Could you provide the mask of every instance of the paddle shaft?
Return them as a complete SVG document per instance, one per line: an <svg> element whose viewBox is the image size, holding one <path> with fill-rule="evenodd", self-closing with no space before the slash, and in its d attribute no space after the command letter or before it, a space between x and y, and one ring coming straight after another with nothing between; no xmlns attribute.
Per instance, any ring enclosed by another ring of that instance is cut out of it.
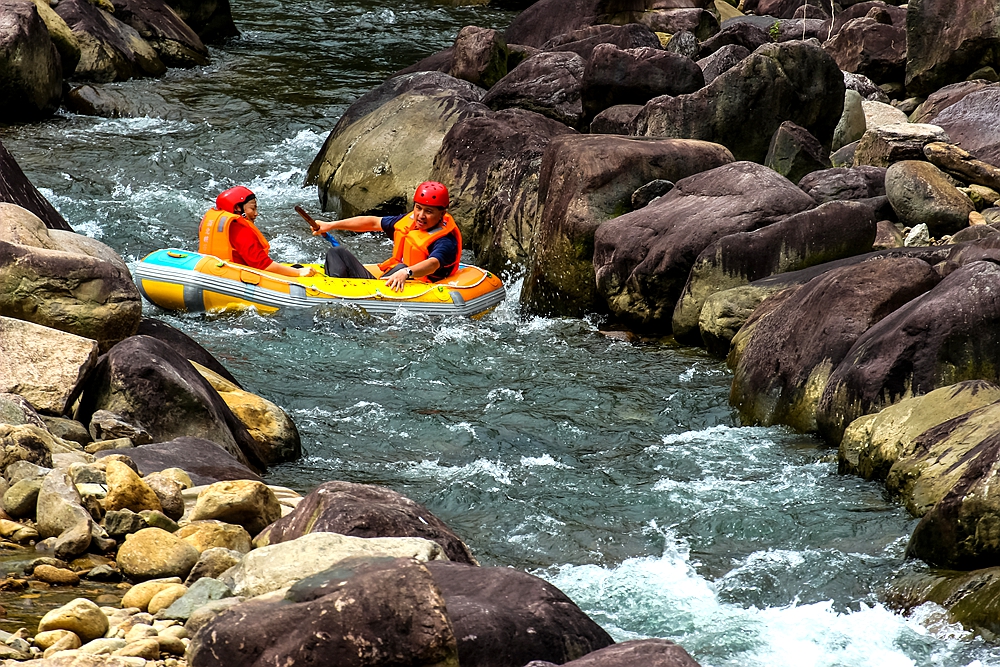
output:
<svg viewBox="0 0 1000 667"><path fill-rule="evenodd" d="M299 205L295 205L294 209L309 225L313 231L318 231L319 227L318 223ZM328 232L324 232L323 235L333 247L338 247L340 244L334 236Z"/></svg>

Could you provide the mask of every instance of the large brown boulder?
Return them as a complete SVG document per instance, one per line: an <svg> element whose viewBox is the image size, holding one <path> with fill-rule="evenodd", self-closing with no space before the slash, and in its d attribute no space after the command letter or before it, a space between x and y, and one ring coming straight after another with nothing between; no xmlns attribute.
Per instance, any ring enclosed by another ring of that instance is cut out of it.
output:
<svg viewBox="0 0 1000 667"><path fill-rule="evenodd" d="M494 30L472 26L466 26L459 33L454 44L450 75L488 89L507 74L508 67L508 47L501 34Z"/></svg>
<svg viewBox="0 0 1000 667"><path fill-rule="evenodd" d="M519 44L534 47L541 47L550 40L561 35L600 24L611 23L614 16L624 11L636 9L635 3L619 0L539 0L517 16L505 30L505 37L508 44ZM696 4L684 2L684 6L696 6ZM705 2L698 2L699 7Z"/></svg>
<svg viewBox="0 0 1000 667"><path fill-rule="evenodd" d="M840 167L809 173L798 182L799 187L819 202L868 199L885 195L885 167L864 166Z"/></svg>
<svg viewBox="0 0 1000 667"><path fill-rule="evenodd" d="M712 242L729 234L756 230L815 206L815 201L783 177L766 167L749 162L736 162L679 180L673 190L641 209L602 223L594 236L593 264L598 291L615 314L638 327L660 331L668 331L674 309L695 259Z"/></svg>
<svg viewBox="0 0 1000 667"><path fill-rule="evenodd" d="M45 23L33 3L19 0L1 0L0 5L0 16L5 17L0 27L0 114L0 122L32 121L50 116L57 108L62 95L62 82L63 74L60 56L50 37Z"/></svg>
<svg viewBox="0 0 1000 667"><path fill-rule="evenodd" d="M569 667L631 667L637 665L645 667L698 667L698 663L679 645L667 639L650 638L644 639L630 640L594 651L580 658L563 664ZM549 667L555 663L533 662L526 667Z"/></svg>
<svg viewBox="0 0 1000 667"><path fill-rule="evenodd" d="M906 32L904 27L885 23L867 17L854 19L846 23L836 36L824 43L823 48L834 57L839 67L844 71L861 74L877 82L896 82L902 80L906 65Z"/></svg>
<svg viewBox="0 0 1000 667"><path fill-rule="evenodd" d="M589 61L595 48L602 44L611 44L623 49L648 48L661 49L660 40L651 29L639 24L631 23L626 25L597 25L562 34L551 39L541 46L542 52L572 52L581 56L585 61Z"/></svg>
<svg viewBox="0 0 1000 667"><path fill-rule="evenodd" d="M85 0L63 0L56 7L56 11L70 27L80 43L81 57L74 74L75 78L103 82L117 81L146 76L161 76L167 68L152 46L142 38L135 29Z"/></svg>
<svg viewBox="0 0 1000 667"><path fill-rule="evenodd" d="M445 136L428 178L444 183L451 193L451 212L462 231L463 245L473 250L478 265L497 273L519 270L527 264L535 229L541 210L538 194L542 155L552 138L577 132L561 123L529 110L514 108L462 120L455 124Z"/></svg>
<svg viewBox="0 0 1000 667"><path fill-rule="evenodd" d="M128 456L136 465L140 474L144 476L171 468L179 468L185 471L195 485L205 485L223 481L247 479L257 481L262 481L258 475L219 445L200 437L183 436L168 441L135 447L128 450ZM106 450L95 455L99 458L121 453L115 450Z"/></svg>
<svg viewBox="0 0 1000 667"><path fill-rule="evenodd" d="M1000 127L996 122L997 109L1000 104L1000 86L991 86L970 93L954 104L949 106L935 116L932 122L940 127L947 133L951 143L955 143L975 157L993 165L1000 165Z"/></svg>
<svg viewBox="0 0 1000 667"><path fill-rule="evenodd" d="M0 202L14 204L19 206L35 214L44 224L49 229L73 230L62 216L26 177L14 158L1 143L0 145Z"/></svg>
<svg viewBox="0 0 1000 667"><path fill-rule="evenodd" d="M905 258L869 261L828 272L801 287L768 315L759 320L744 347L734 373L730 401L739 411L743 423L770 425L782 423L804 432L816 431L816 407L833 369L838 366L861 335L873 325L912 299L934 287L940 278L930 265L918 259Z"/></svg>
<svg viewBox="0 0 1000 667"><path fill-rule="evenodd" d="M219 44L229 38L239 36L239 32L236 27L232 17L230 4L229 0L170 0L169 4L183 21L194 30L203 43L210 44Z"/></svg>
<svg viewBox="0 0 1000 667"><path fill-rule="evenodd" d="M198 36L177 14L164 0L112 0L117 18L134 28L155 50L165 64L171 67L192 67L208 64L208 51Z"/></svg>
<svg viewBox="0 0 1000 667"><path fill-rule="evenodd" d="M33 0L34 4L46 26L50 37L60 56L64 79L71 77L80 59L81 52L79 42L63 19L56 13L46 0Z"/></svg>
<svg viewBox="0 0 1000 667"><path fill-rule="evenodd" d="M189 362L165 343L147 336L133 336L116 345L101 359L85 386L76 417L86 424L97 410L105 410L115 413L124 421L148 432L157 443L183 436L190 436L208 439L221 446L241 463L257 470L265 470L264 457L259 453L257 444L219 395Z"/></svg>
<svg viewBox="0 0 1000 667"><path fill-rule="evenodd" d="M575 316L605 309L595 288L594 233L603 222L631 209L631 195L641 186L658 179L675 181L731 162L732 156L723 146L706 142L639 138L605 135L555 137L550 143L543 158L540 177L539 198L545 204L532 244L533 252L522 292L522 302L530 311ZM805 200L809 198L796 189Z"/></svg>
<svg viewBox="0 0 1000 667"><path fill-rule="evenodd" d="M994 84L982 79L965 81L945 86L930 95L914 110L908 119L913 123L933 123L935 118L945 109L958 102L971 93L991 87L1000 87L1000 84Z"/></svg>
<svg viewBox="0 0 1000 667"><path fill-rule="evenodd" d="M672 328L675 338L681 342L701 344L699 321L702 308L709 295L764 278L772 274L798 270L842 258L870 252L876 233L876 221L871 208L863 204L850 202L831 202L789 217L782 221L754 231L723 236L701 252L691 268L688 278L673 313Z"/></svg>
<svg viewBox="0 0 1000 667"><path fill-rule="evenodd" d="M343 667L377 667L381 665L406 665L414 667L458 667L456 638L443 597L425 565L406 558L367 559L362 557L340 562L337 566L296 583L282 596L264 596L233 606L204 624L193 638L186 655L190 667L258 666L282 664L337 665Z"/></svg>
<svg viewBox="0 0 1000 667"><path fill-rule="evenodd" d="M764 162L773 135L782 122L790 120L812 133L823 146L829 146L843 110L845 90L843 75L832 57L817 46L802 41L764 45L702 89L689 95L658 97L647 103L636 119L636 133L640 135L697 139L721 143L731 150L738 160Z"/></svg>
<svg viewBox="0 0 1000 667"><path fill-rule="evenodd" d="M581 95L582 81L586 63L584 58L572 52L541 52L525 60L494 85L483 98L482 103L495 110L516 107L534 111L572 127L585 127Z"/></svg>
<svg viewBox="0 0 1000 667"><path fill-rule="evenodd" d="M542 660L562 664L614 643L610 636L563 593L551 584L537 577L506 567L476 567L445 561L437 561L426 564L442 594L458 643L459 664L481 667L520 667L533 660Z"/></svg>
<svg viewBox="0 0 1000 667"><path fill-rule="evenodd" d="M887 4L881 0L866 0L852 4L842 3L842 11L835 12L833 17L825 22L824 33L832 37L836 36L847 23L853 20L867 16L874 9L880 20L884 23L903 28L906 24L906 9Z"/></svg>
<svg viewBox="0 0 1000 667"><path fill-rule="evenodd" d="M906 27L907 59L906 72L906 88L909 95L928 95L944 85L965 79L974 71L985 65L995 65L1000 59L1000 24L996 20L998 8L995 0L911 0L908 4Z"/></svg>
<svg viewBox="0 0 1000 667"><path fill-rule="evenodd" d="M420 537L437 542L451 561L468 564L477 564L469 549L448 526L423 506L397 492L379 486L333 481L323 483L301 500L294 511L265 528L254 540L254 547L261 547L291 540L312 532L330 532L356 537Z"/></svg>
<svg viewBox="0 0 1000 667"><path fill-rule="evenodd" d="M581 95L584 113L588 121L605 109L621 104L644 104L653 98L662 95L677 95L695 92L704 85L704 75L700 67L689 58L669 51L647 47L623 50L611 44L601 44L594 49L584 71L581 84Z"/></svg>
<svg viewBox="0 0 1000 667"><path fill-rule="evenodd" d="M1000 278L1000 267L989 261L975 261L955 270L933 289L914 299L877 323L861 336L831 375L818 407L817 416L819 431L829 443L838 443L850 422L863 415L878 411L906 396L925 394L939 387L969 379L999 380L996 369L1000 368L1000 295L994 287Z"/></svg>

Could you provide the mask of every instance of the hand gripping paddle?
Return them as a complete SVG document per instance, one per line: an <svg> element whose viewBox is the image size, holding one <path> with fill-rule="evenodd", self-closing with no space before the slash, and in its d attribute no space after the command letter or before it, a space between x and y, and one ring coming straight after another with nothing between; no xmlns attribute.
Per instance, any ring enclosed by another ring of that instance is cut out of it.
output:
<svg viewBox="0 0 1000 667"><path fill-rule="evenodd" d="M319 227L318 223L299 205L295 205L294 209L309 225L313 231L318 231ZM333 247L338 247L340 244L334 236L330 232L325 232L323 235Z"/></svg>

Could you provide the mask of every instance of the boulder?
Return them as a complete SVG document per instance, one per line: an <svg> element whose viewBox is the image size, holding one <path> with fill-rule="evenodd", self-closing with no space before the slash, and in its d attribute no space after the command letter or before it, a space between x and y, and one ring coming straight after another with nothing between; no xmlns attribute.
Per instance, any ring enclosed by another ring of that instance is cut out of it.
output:
<svg viewBox="0 0 1000 667"><path fill-rule="evenodd" d="M155 494L160 504L162 512L172 520L179 520L183 515L185 508L184 500L182 494L184 487L180 482L166 475L159 473L153 473L142 480Z"/></svg>
<svg viewBox="0 0 1000 667"><path fill-rule="evenodd" d="M750 162L736 162L679 180L671 191L643 208L600 224L594 236L593 264L598 291L615 315L643 329L666 330L695 258L714 241L726 235L758 229L815 206L815 201L773 170Z"/></svg>
<svg viewBox="0 0 1000 667"><path fill-rule="evenodd" d="M0 202L17 205L33 213L41 220L46 228L72 231L69 225L61 215L27 178L13 157L1 143L0 145Z"/></svg>
<svg viewBox="0 0 1000 667"><path fill-rule="evenodd" d="M829 271L809 282L758 322L743 348L734 372L730 401L739 411L743 424L785 424L804 432L816 431L816 407L831 374L859 338L872 326L904 304L935 286L940 278L928 264L918 259L903 258L870 261Z"/></svg>
<svg viewBox="0 0 1000 667"><path fill-rule="evenodd" d="M502 35L495 30L466 25L459 33L455 41L451 67L449 74L456 78L468 81L473 84L488 89L507 74L508 49Z"/></svg>
<svg viewBox="0 0 1000 667"><path fill-rule="evenodd" d="M933 123L941 127L951 139L941 139L946 142L955 143L978 159L993 165L1000 165L1000 130L995 122L998 106L1000 106L1000 86L990 86L978 91L970 93L935 116Z"/></svg>
<svg viewBox="0 0 1000 667"><path fill-rule="evenodd" d="M336 128L311 166L307 180L319 186L320 199L325 210L339 206L339 214L344 217L372 211L403 212L417 185L425 180L427 169L440 148L444 137L454 124L465 118L485 114L488 110L479 103L481 92L453 87L422 91L414 90L397 95L351 124ZM406 132L398 133L399 128L406 128Z"/></svg>
<svg viewBox="0 0 1000 667"><path fill-rule="evenodd" d="M911 301L883 319L862 335L831 375L817 412L819 431L828 442L838 443L850 422L863 415L876 412L908 396L925 394L939 387L969 379L997 380L995 369L1000 367L994 355L1000 340L995 340L1000 333L1000 297L992 287L1000 276L1000 268L991 262L974 261L952 272L933 289Z"/></svg>
<svg viewBox="0 0 1000 667"><path fill-rule="evenodd" d="M208 439L221 446L242 464L263 470L265 458L254 440L218 394L190 363L165 343L147 336L133 336L115 346L101 358L85 386L76 415L81 421L88 421L97 410L107 410L121 416L123 420L143 429L159 442L184 436L196 436Z"/></svg>
<svg viewBox="0 0 1000 667"><path fill-rule="evenodd" d="M951 174L968 183L984 186L996 190L1000 190L1000 168L991 164L976 159L969 153L955 145L942 142L934 142L924 146L923 151L927 160L940 169Z"/></svg>
<svg viewBox="0 0 1000 667"><path fill-rule="evenodd" d="M140 581L168 577L185 578L198 560L200 555L196 547L163 529L152 527L127 535L117 554L117 563L122 573L131 579Z"/></svg>
<svg viewBox="0 0 1000 667"><path fill-rule="evenodd" d="M284 588L313 575L332 568L347 559L355 557L374 559L385 557L415 559L422 562L447 559L442 548L436 542L414 537L361 538L323 532L316 532L285 542L255 549L245 556L236 567L226 573L222 578L238 596L252 597Z"/></svg>
<svg viewBox="0 0 1000 667"><path fill-rule="evenodd" d="M104 636L109 627L108 619L95 603L83 598L78 598L66 604L50 611L39 621L38 632L44 632L56 630L68 630L85 642Z"/></svg>
<svg viewBox="0 0 1000 667"><path fill-rule="evenodd" d="M135 29L85 0L64 0L54 8L72 30L80 45L81 57L74 74L74 78L102 82L118 81L147 76L160 76L165 72L166 67L152 46L142 38Z"/></svg>
<svg viewBox="0 0 1000 667"><path fill-rule="evenodd" d="M21 396L39 410L58 415L65 414L79 393L83 379L96 363L98 345L93 340L29 322L0 316L0 392L9 392Z"/></svg>
<svg viewBox="0 0 1000 667"><path fill-rule="evenodd" d="M790 121L785 121L779 127L772 138L764 164L795 183L810 173L832 167L827 152L816 138L805 129Z"/></svg>
<svg viewBox="0 0 1000 667"><path fill-rule="evenodd" d="M907 51L906 30L904 26L884 23L872 18L863 17L849 20L837 34L823 45L824 50L831 54L841 69L848 72L861 74L877 82L893 82L903 80L907 62Z"/></svg>
<svg viewBox="0 0 1000 667"><path fill-rule="evenodd" d="M866 165L887 167L896 162L907 160L923 160L923 146L933 142L950 142L949 136L939 126L913 123L899 123L866 130L854 153L853 165Z"/></svg>
<svg viewBox="0 0 1000 667"><path fill-rule="evenodd" d="M60 56L62 71L64 79L71 77L80 59L81 53L79 42L63 19L53 10L46 0L34 0L34 4L48 31L50 37Z"/></svg>
<svg viewBox="0 0 1000 667"><path fill-rule="evenodd" d="M281 508L273 491L261 482L246 480L217 482L210 485L198 494L197 501L189 517L191 521L214 519L242 526L251 534L256 534L281 517Z"/></svg>
<svg viewBox="0 0 1000 667"><path fill-rule="evenodd" d="M21 479L14 483L4 492L2 504L4 509L8 515L14 518L34 518L36 510L38 496L43 482L39 479Z"/></svg>
<svg viewBox="0 0 1000 667"><path fill-rule="evenodd" d="M186 334L163 321L147 317L143 317L140 322L136 334L155 338L167 344L185 358L206 368L242 390L242 385L211 353Z"/></svg>
<svg viewBox="0 0 1000 667"><path fill-rule="evenodd" d="M495 110L516 107L536 112L572 127L585 127L581 94L583 76L586 64L585 59L574 52L553 52L542 52L525 60L494 85L483 98L482 103Z"/></svg>
<svg viewBox="0 0 1000 667"><path fill-rule="evenodd" d="M860 140L867 129L867 123L862 102L862 96L854 90L845 90L845 96L844 109L834 133L831 149L835 151L853 142Z"/></svg>
<svg viewBox="0 0 1000 667"><path fill-rule="evenodd" d="M972 80L959 82L945 86L928 96L911 114L909 120L913 123L933 123L938 115L945 109L957 103L970 94L984 89L997 86L985 80Z"/></svg>
<svg viewBox="0 0 1000 667"><path fill-rule="evenodd" d="M678 181L688 176L724 165L732 160L730 152L720 145L700 141L636 138L607 135L586 136L560 136L551 141L543 157L539 184L539 200L544 203L541 218L532 243L533 252L522 292L522 304L531 312L573 316L604 309L594 283L594 232L603 222L630 210L632 195L637 188L655 179ZM675 191L657 201L663 201L672 196Z"/></svg>
<svg viewBox="0 0 1000 667"><path fill-rule="evenodd" d="M209 59L208 51L199 37L177 14L164 0L112 0L115 17L135 29L141 37L151 45L165 65L172 67L190 67L206 65Z"/></svg>
<svg viewBox="0 0 1000 667"><path fill-rule="evenodd" d="M615 105L599 113L591 122L590 129L590 134L610 134L629 135L633 134L635 119L643 107L639 105Z"/></svg>
<svg viewBox="0 0 1000 667"><path fill-rule="evenodd" d="M238 37L239 33L232 18L229 0L170 0L169 4L176 12L181 20L193 29L204 44L219 44L232 37Z"/></svg>
<svg viewBox="0 0 1000 667"><path fill-rule="evenodd" d="M21 396L10 393L0 393L0 424L7 424L15 426L30 425L45 429L51 428L47 420L62 419L51 417L44 418L37 413L30 403Z"/></svg>
<svg viewBox="0 0 1000 667"><path fill-rule="evenodd" d="M861 2L842 3L842 10L835 13L831 20L826 22L826 29L831 37L836 36L846 24L853 20L869 16L885 24L905 28L906 22L906 8L891 5L881 0L865 0Z"/></svg>
<svg viewBox="0 0 1000 667"><path fill-rule="evenodd" d="M669 36L664 45L661 37L661 45L665 50L694 59L698 57L700 46L698 38L692 33L686 30L682 30Z"/></svg>
<svg viewBox="0 0 1000 667"><path fill-rule="evenodd" d="M57 536L81 523L92 523L91 516L83 506L80 495L68 474L62 470L53 470L45 476L38 494L37 505L37 529L43 538L53 537Z"/></svg>
<svg viewBox="0 0 1000 667"><path fill-rule="evenodd" d="M484 667L508 667L525 664L533 660L543 660L562 664L614 643L610 636L563 593L551 584L537 577L507 567L489 567L477 568L451 562L432 562L426 566L433 576L447 606L447 612L458 641L458 655L460 664Z"/></svg>
<svg viewBox="0 0 1000 667"><path fill-rule="evenodd" d="M885 596L887 605L907 613L912 609L929 602L939 605L947 610L947 623L959 623L968 629L984 636L991 636L1000 632L1000 626L997 622L996 602L1000 585L1000 568L991 567L967 572L944 570L929 570L922 568L907 573L891 582Z"/></svg>
<svg viewBox="0 0 1000 667"><path fill-rule="evenodd" d="M763 162L773 135L783 121L791 121L811 132L825 148L829 146L843 110L844 90L843 76L833 59L821 49L807 42L789 42L780 44L766 44L697 92L688 95L658 97L647 103L636 119L636 133L640 135L697 139L720 143L731 150L736 159Z"/></svg>
<svg viewBox="0 0 1000 667"><path fill-rule="evenodd" d="M901 110L890 104L879 101L867 100L862 100L862 106L866 120L866 127L869 129L876 129L883 126L899 125L908 123L907 115Z"/></svg>
<svg viewBox="0 0 1000 667"><path fill-rule="evenodd" d="M628 667L634 665L642 665L646 667L698 667L698 663L679 645L667 639L650 638L648 639L637 639L626 641L593 651L582 657L563 664L569 667ZM532 662L524 667L548 667L549 663Z"/></svg>
<svg viewBox="0 0 1000 667"><path fill-rule="evenodd" d="M181 580L177 577L165 577L160 579L155 579L141 582L131 587L125 594L122 599L121 604L124 609L135 608L143 612L146 611L151 600L160 593L173 587L182 585Z"/></svg>
<svg viewBox="0 0 1000 667"><path fill-rule="evenodd" d="M201 578L218 578L227 570L237 565L243 557L243 552L232 550L222 547L213 547L204 550L185 581L186 585L190 586ZM249 545L249 535L246 541Z"/></svg>
<svg viewBox="0 0 1000 667"><path fill-rule="evenodd" d="M195 582L177 599L167 607L159 614L162 618L185 621L192 615L194 611L214 601L230 598L233 594L226 585L215 579L208 577L202 577Z"/></svg>
<svg viewBox="0 0 1000 667"><path fill-rule="evenodd" d="M800 188L820 203L843 200L862 200L885 195L885 168L865 165L851 168L839 167L810 173L798 182Z"/></svg>
<svg viewBox="0 0 1000 667"><path fill-rule="evenodd" d="M753 52L762 45L768 44L774 41L765 30L748 21L729 21L717 34L702 42L698 54L698 58L704 58L729 45L740 45L749 52Z"/></svg>
<svg viewBox="0 0 1000 667"><path fill-rule="evenodd" d="M397 71L393 76L399 76L427 72L435 72L446 73L450 72L453 64L454 47L449 47L425 58L412 65Z"/></svg>
<svg viewBox="0 0 1000 667"><path fill-rule="evenodd" d="M115 511L127 509L137 513L146 510L162 510L161 504L156 494L130 467L119 461L112 460L107 462L106 470L107 486L107 494L103 502L104 508L109 511Z"/></svg>
<svg viewBox="0 0 1000 667"><path fill-rule="evenodd" d="M246 479L260 481L259 476L217 444L203 438L191 437L181 437L164 442L146 445L129 450L129 456L137 465L142 475L179 467L189 474L194 484L203 485L220 481ZM98 458L114 454L113 450L96 453Z"/></svg>
<svg viewBox="0 0 1000 667"><path fill-rule="evenodd" d="M689 58L657 48L645 47L634 49L622 50L612 44L599 44L594 50L584 70L581 82L581 96L584 114L587 124L603 110L619 104L644 104L653 98L662 95L677 95L695 92L703 86L705 81L701 68Z"/></svg>
<svg viewBox="0 0 1000 667"><path fill-rule="evenodd" d="M477 565L469 549L448 526L423 506L400 494L384 487L337 481L323 483L304 498L290 514L274 522L255 538L254 545L258 547L290 541L309 533L328 532L357 537L421 537L438 543L451 561Z"/></svg>
<svg viewBox="0 0 1000 667"><path fill-rule="evenodd" d="M911 95L927 95L946 84L966 79L970 73L984 65L996 63L1000 57L1000 33L995 22L996 6L994 0L912 0L908 5L906 24L907 61L906 66L906 90Z"/></svg>
<svg viewBox="0 0 1000 667"><path fill-rule="evenodd" d="M672 35L682 32L693 34L697 39L707 39L720 31L719 18L714 14L706 9L698 7L680 7L665 9L651 9L641 13L636 17L636 21L657 33Z"/></svg>
<svg viewBox="0 0 1000 667"><path fill-rule="evenodd" d="M791 216L782 221L754 231L723 236L704 249L695 261L673 313L672 328L675 337L679 342L700 344L699 318L706 299L713 294L758 280L773 274L797 270L870 251L875 237L876 221L870 208L862 204L850 202L831 202Z"/></svg>
<svg viewBox="0 0 1000 667"><path fill-rule="evenodd" d="M697 64L702 71L705 85L710 84L723 73L735 66L745 58L750 55L750 51L745 47L739 44L729 44L722 47L705 57L697 61Z"/></svg>
<svg viewBox="0 0 1000 667"><path fill-rule="evenodd" d="M538 197L538 177L544 150L553 137L576 133L571 128L535 112L514 108L463 120L455 124L445 136L440 150L435 158L429 178L444 183L452 194L450 210L461 229L464 246L474 251L478 265L499 274L525 265L531 252L531 244L541 207Z"/></svg>
<svg viewBox="0 0 1000 667"><path fill-rule="evenodd" d="M968 225L969 214L975 210L973 202L953 185L945 174L930 162L913 160L893 163L887 170L885 178L886 194L901 223L910 227L926 224L932 236L938 237L956 232Z"/></svg>
<svg viewBox="0 0 1000 667"><path fill-rule="evenodd" d="M867 77L855 73L843 72L846 89L858 92L864 100L871 101L875 101L888 104L890 100L884 91Z"/></svg>
<svg viewBox="0 0 1000 667"><path fill-rule="evenodd" d="M49 35L47 27L34 3L22 2L18 0L3 0L0 4L0 15L6 17L0 30L0 100L0 120L7 123L39 120L51 116L58 106L62 95L62 82L63 74L60 55Z"/></svg>
<svg viewBox="0 0 1000 667"><path fill-rule="evenodd" d="M415 667L439 667L458 664L456 641L441 594L424 565L405 558L383 559L371 561L356 559L301 581L282 596L270 596L247 601L223 611L203 625L192 638L186 657L191 667L226 667L230 665L272 664L333 664L345 667L371 667L388 664L403 664Z"/></svg>
<svg viewBox="0 0 1000 667"><path fill-rule="evenodd" d="M83 85L71 86L63 97L63 106L74 113L81 115L111 118L128 118L148 116L169 119L177 115L177 110L170 110L167 102L163 97L152 91L144 91L141 99L124 90L105 85Z"/></svg>
<svg viewBox="0 0 1000 667"><path fill-rule="evenodd" d="M623 49L633 49L645 47L657 49L662 48L659 39L654 32L647 27L636 23L629 23L625 25L594 25L558 35L547 41L540 47L542 52L574 52L587 61L591 58L593 50L601 44L611 44Z"/></svg>
<svg viewBox="0 0 1000 667"><path fill-rule="evenodd" d="M251 536L242 526L215 520L194 520L184 525L174 534L192 545L201 553L214 548L224 548L229 551L234 551L244 554L251 550ZM272 528L277 524L271 524ZM267 542L259 545L264 546Z"/></svg>

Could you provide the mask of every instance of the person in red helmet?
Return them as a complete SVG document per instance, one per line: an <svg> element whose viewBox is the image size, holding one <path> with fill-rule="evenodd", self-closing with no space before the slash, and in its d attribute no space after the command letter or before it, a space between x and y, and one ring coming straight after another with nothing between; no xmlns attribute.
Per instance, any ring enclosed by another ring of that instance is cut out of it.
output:
<svg viewBox="0 0 1000 667"><path fill-rule="evenodd" d="M273 261L269 255L269 243L254 223L258 215L257 202L254 193L244 186L237 186L226 190L216 197L216 206L205 214L199 228L199 252L216 256L220 259L285 276L306 277L315 274L315 270L309 267L297 268L286 266Z"/></svg>
<svg viewBox="0 0 1000 667"><path fill-rule="evenodd" d="M446 212L450 202L447 188L441 183L430 181L419 184L415 192L413 209L410 213L396 216L357 216L332 222L318 222L318 227L313 233L318 235L335 230L362 232L382 232L394 240L393 255L381 264L382 278L391 289L401 292L406 280L421 280L427 282L441 280L457 272L462 249L461 235L453 218ZM328 249L326 259L326 272L329 277L374 279L373 275L343 246Z"/></svg>

